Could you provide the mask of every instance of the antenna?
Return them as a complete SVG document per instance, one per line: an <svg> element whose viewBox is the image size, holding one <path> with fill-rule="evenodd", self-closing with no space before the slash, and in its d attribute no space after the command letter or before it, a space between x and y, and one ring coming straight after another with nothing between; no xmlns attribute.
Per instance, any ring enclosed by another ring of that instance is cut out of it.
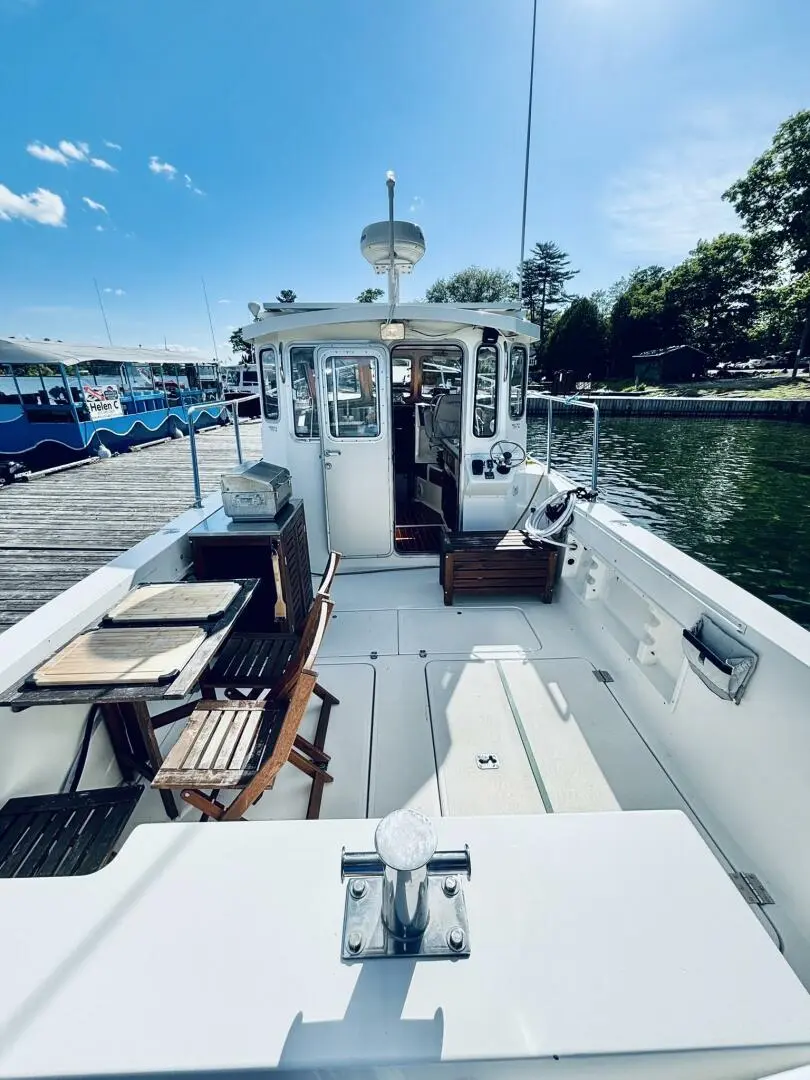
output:
<svg viewBox="0 0 810 1080"><path fill-rule="evenodd" d="M218 364L218 353L215 335L207 292L204 278L201 277L202 286L210 329L214 351L215 360Z"/></svg>
<svg viewBox="0 0 810 1080"><path fill-rule="evenodd" d="M522 306L523 292L523 283L527 205L530 153L535 56L536 30L537 0L533 0L533 7L530 70L526 143L523 195L519 273L519 290L518 301Z"/></svg>
<svg viewBox="0 0 810 1080"><path fill-rule="evenodd" d="M99 304L106 330L109 345L113 347L113 343L111 335L110 328L103 304L100 290L96 278L93 278L93 281Z"/></svg>
<svg viewBox="0 0 810 1080"><path fill-rule="evenodd" d="M389 215L389 247L388 286L388 300L392 307L399 301L399 277L396 267L396 258L394 236L394 194L396 179L394 171L387 171L386 180L388 191Z"/></svg>

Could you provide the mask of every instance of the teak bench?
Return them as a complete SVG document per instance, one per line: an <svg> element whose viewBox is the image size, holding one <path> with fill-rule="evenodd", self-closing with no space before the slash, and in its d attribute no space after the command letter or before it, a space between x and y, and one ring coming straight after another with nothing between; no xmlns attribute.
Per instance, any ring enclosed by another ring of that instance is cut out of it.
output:
<svg viewBox="0 0 810 1080"><path fill-rule="evenodd" d="M440 569L440 581L443 586L445 605L452 605L455 593L497 593L506 594L529 593L536 595L545 603L551 603L556 571L558 552L556 546L532 546L521 532L514 530L506 532L496 531L461 534L444 533Z"/></svg>

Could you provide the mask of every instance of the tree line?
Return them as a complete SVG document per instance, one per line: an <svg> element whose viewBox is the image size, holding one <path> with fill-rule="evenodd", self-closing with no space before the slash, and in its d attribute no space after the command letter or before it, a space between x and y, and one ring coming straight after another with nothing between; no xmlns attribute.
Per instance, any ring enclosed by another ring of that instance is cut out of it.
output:
<svg viewBox="0 0 810 1080"><path fill-rule="evenodd" d="M639 267L609 287L586 296L575 295L570 285L578 272L567 253L551 240L536 244L516 273L473 266L435 282L426 292L427 302L500 302L521 299L524 310L541 332L533 361L547 371L570 369L581 375L622 377L632 375L636 354L689 344L705 352L710 363L776 354L796 366L810 346L810 112L803 110L780 125L770 146L723 195L740 218L741 230L700 241L681 263L671 268L655 265Z"/></svg>

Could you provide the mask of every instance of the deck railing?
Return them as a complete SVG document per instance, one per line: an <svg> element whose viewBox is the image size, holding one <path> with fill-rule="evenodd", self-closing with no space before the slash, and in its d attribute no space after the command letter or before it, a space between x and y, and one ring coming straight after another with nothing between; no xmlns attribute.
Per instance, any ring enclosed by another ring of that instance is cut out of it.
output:
<svg viewBox="0 0 810 1080"><path fill-rule="evenodd" d="M243 459L239 421L239 405L248 402L259 399L260 395L256 393L229 400L222 400L211 402L204 402L188 407L187 412L189 423L189 444L190 448L194 490L194 507L199 509L202 505L202 498L196 440L193 418L195 412L218 407L222 407L229 411L233 421L236 448L239 465L243 463Z"/></svg>
<svg viewBox="0 0 810 1080"><path fill-rule="evenodd" d="M599 445L600 435L600 419L598 406L592 402L583 401L572 398L540 393L533 396L547 401L546 469L548 473L551 468L551 461L553 422L553 404L555 403L588 409L593 413L593 431L592 454L591 486L594 491L598 490Z"/></svg>

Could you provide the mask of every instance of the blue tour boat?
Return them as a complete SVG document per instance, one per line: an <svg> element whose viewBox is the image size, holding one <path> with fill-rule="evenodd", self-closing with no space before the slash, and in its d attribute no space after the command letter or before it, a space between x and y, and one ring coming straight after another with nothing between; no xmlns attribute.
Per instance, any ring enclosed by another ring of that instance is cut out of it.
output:
<svg viewBox="0 0 810 1080"><path fill-rule="evenodd" d="M194 411L195 429L229 421L226 408L215 403L223 398L219 366L188 352L68 344L63 342L0 339L0 464L16 461L33 470L76 461L93 453L118 452L142 442L188 433L190 407L210 402L210 407Z"/></svg>

